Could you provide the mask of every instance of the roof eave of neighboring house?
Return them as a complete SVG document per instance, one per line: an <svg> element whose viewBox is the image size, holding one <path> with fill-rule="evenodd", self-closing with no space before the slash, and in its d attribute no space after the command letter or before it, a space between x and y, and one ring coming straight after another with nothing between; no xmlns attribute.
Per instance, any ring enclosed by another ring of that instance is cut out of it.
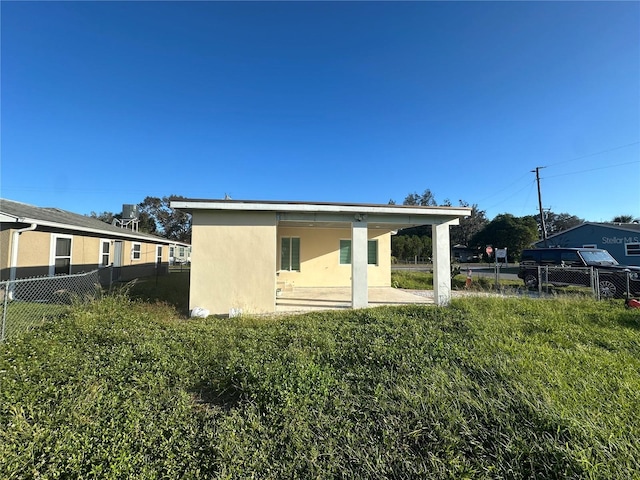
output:
<svg viewBox="0 0 640 480"><path fill-rule="evenodd" d="M172 245L191 246L189 244L155 236L139 235L134 232L123 229L123 232L117 232L62 223L32 218L22 217L17 217L6 213L0 212L0 221L7 223L22 223L35 224L43 226L82 232L97 234L108 237L119 237L143 241L167 244Z"/></svg>

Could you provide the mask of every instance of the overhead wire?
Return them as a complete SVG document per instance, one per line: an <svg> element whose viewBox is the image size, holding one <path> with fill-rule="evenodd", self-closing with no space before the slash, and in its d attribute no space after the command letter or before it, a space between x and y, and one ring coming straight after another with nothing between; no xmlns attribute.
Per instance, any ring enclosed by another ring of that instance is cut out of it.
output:
<svg viewBox="0 0 640 480"><path fill-rule="evenodd" d="M599 170L605 169L634 164L640 164L640 160L610 165L583 170L578 171L574 171L566 173L553 175L549 176L541 177L546 179L559 177L563 176L572 175Z"/></svg>
<svg viewBox="0 0 640 480"><path fill-rule="evenodd" d="M549 164L544 167L538 167L541 168L554 167L560 165L611 152L636 145L640 144L640 140L626 144L621 145L593 153L579 156L570 159ZM588 169L561 174L545 176L540 178L547 179L564 176L611 168L633 164L640 164L640 160L627 162ZM486 208L485 210L490 210L500 205L509 200L529 186L530 190L527 197L527 201L531 194L531 190L535 184L535 179L506 197L502 200ZM485 200L496 196L505 192L505 188L501 190L497 190L492 194L485 197L478 202L479 206ZM522 178L529 175L530 170L510 184L515 185L519 183Z"/></svg>
<svg viewBox="0 0 640 480"><path fill-rule="evenodd" d="M533 180L532 182L529 182L521 188L517 190L510 195L499 202L494 204L490 206L485 209L486 210L492 209L500 205L509 200L519 193L526 189L525 188L529 187L530 191L534 184ZM527 197L527 199L530 195L530 192Z"/></svg>
<svg viewBox="0 0 640 480"><path fill-rule="evenodd" d="M612 152L620 149L640 144L640 141L636 141L628 144L621 145L614 147L601 151L589 154L584 155L570 159L558 162L551 164L545 166L550 167L564 164L590 157Z"/></svg>

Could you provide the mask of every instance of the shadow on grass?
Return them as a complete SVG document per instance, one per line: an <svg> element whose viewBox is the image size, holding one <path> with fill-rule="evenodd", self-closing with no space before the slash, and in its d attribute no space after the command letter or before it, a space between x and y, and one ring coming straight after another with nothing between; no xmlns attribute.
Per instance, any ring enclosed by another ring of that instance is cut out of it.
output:
<svg viewBox="0 0 640 480"><path fill-rule="evenodd" d="M217 387L206 381L202 381L194 386L191 392L195 404L200 407L207 409L218 407L224 411L229 411L235 407L241 400L243 396L242 390L230 382L226 387Z"/></svg>
<svg viewBox="0 0 640 480"><path fill-rule="evenodd" d="M176 272L165 275L141 278L136 281L131 287L129 293L132 299L136 299L151 302L161 302L166 303L176 308L181 314L188 315L189 287L189 271Z"/></svg>

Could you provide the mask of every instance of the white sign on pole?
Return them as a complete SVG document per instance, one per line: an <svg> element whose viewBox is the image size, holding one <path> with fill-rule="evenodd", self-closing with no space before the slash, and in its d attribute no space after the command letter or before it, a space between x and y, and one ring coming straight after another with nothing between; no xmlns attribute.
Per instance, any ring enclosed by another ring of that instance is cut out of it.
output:
<svg viewBox="0 0 640 480"><path fill-rule="evenodd" d="M507 248L496 248L495 251L496 264L500 263L504 263L505 268L507 265Z"/></svg>

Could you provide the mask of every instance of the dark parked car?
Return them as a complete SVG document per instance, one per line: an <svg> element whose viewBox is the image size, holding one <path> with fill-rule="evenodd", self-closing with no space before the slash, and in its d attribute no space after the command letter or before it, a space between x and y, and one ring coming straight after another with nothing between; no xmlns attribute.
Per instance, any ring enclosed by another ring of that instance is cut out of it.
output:
<svg viewBox="0 0 640 480"><path fill-rule="evenodd" d="M599 285L598 286L601 297L624 297L627 289L627 276L629 276L629 288L631 296L640 296L640 267L620 265L607 250L590 248L540 248L523 250L518 275L528 288L537 288L539 281L538 277L539 271L538 267L548 267L548 282L557 286L574 285L591 286L591 267L598 272Z"/></svg>

